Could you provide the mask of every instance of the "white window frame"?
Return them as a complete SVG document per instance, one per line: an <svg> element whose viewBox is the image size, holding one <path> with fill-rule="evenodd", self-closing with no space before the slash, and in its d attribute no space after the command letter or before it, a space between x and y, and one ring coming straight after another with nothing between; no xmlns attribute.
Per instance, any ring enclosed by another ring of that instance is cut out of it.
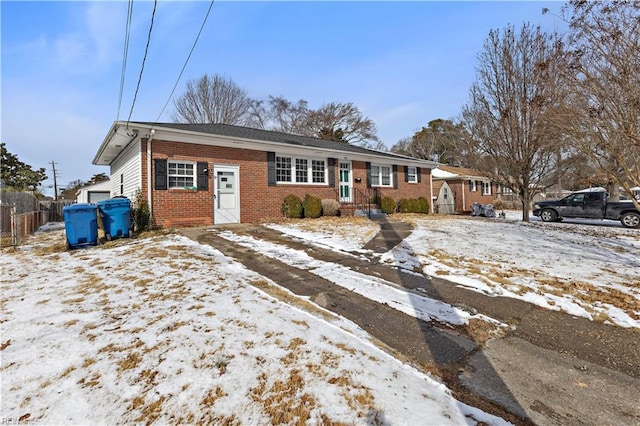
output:
<svg viewBox="0 0 640 426"><path fill-rule="evenodd" d="M370 169L371 175L371 187L393 187L393 168L391 165L383 164L372 164ZM388 177L388 183L383 183L384 177ZM388 176L383 172L386 168L388 171Z"/></svg>
<svg viewBox="0 0 640 426"><path fill-rule="evenodd" d="M472 192L476 192L477 190L477 182L474 180L470 180L469 183L469 191Z"/></svg>
<svg viewBox="0 0 640 426"><path fill-rule="evenodd" d="M196 188L196 184L197 180L196 175L197 171L196 162L192 161L184 160L167 160L167 181L168 189L189 189ZM192 174L184 173L171 173L172 164L177 164L190 165L192 170ZM176 185L175 182L172 186L172 178L174 179L178 178L191 179L191 185Z"/></svg>
<svg viewBox="0 0 640 426"><path fill-rule="evenodd" d="M410 183L418 183L417 168L418 167L412 166L407 166L407 182Z"/></svg>
<svg viewBox="0 0 640 426"><path fill-rule="evenodd" d="M482 183L481 181L482 187L482 195L491 195L491 182L487 182L483 181Z"/></svg>
<svg viewBox="0 0 640 426"><path fill-rule="evenodd" d="M276 166L276 180L277 184L301 185L328 185L328 160L325 158L318 158L302 156L282 155L276 154L275 162ZM282 168L283 163L288 163L290 168ZM287 181L282 179L282 175L286 175L290 178ZM305 164L305 170L301 170L300 165ZM318 168L321 162L322 171Z"/></svg>

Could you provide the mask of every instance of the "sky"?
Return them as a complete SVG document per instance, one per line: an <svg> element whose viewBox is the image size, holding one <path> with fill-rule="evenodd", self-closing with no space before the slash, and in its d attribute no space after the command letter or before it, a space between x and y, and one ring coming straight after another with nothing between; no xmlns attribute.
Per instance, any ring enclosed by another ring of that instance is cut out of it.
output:
<svg viewBox="0 0 640 426"><path fill-rule="evenodd" d="M318 2L216 1L197 45L172 98L183 93L186 82L206 74L225 76L244 88L252 98L266 100L270 94L292 100L305 99L313 109L327 102L351 102L376 124L379 138L387 147L412 134L433 119L458 117L474 78L477 57L490 30L529 22L548 31L562 31L561 2L458 2L324 1ZM45 193L52 195L52 161L56 163L59 188L78 179L85 181L97 173L109 173L108 168L90 164L114 120L129 117L141 69L154 2L137 0L134 5L122 100L119 106L127 7L127 1L71 2L2 1L0 5L1 23L1 138L9 151L34 168L46 167L50 178L44 185ZM157 7L146 60L131 117L132 121L170 121L173 108L171 93L209 7L209 1L159 1ZM552 13L542 15L544 6Z"/></svg>

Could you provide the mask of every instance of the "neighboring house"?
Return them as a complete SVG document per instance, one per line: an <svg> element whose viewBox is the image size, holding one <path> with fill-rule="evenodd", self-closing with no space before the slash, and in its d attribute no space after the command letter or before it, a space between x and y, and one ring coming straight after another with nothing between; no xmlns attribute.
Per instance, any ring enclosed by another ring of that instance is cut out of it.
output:
<svg viewBox="0 0 640 426"><path fill-rule="evenodd" d="M133 200L138 189L149 204L152 216L156 224L164 227L253 222L281 216L281 205L288 194L296 194L301 200L307 193L323 199L337 199L346 211L360 200L368 200L373 196L388 196L394 199L424 197L431 200L431 171L438 163L389 153L370 150L344 143L263 130L220 124L193 124L130 122L117 121L113 124L93 160L93 164L110 166L111 196L125 196Z"/></svg>
<svg viewBox="0 0 640 426"><path fill-rule="evenodd" d="M490 179L484 176L477 170L466 168L441 165L436 169L432 170L433 192L435 199L434 201L436 212L447 214L463 213L470 212L474 203L477 202L484 205L493 203L496 198L496 194L498 186L492 183ZM501 188L499 192L504 193L505 189Z"/></svg>
<svg viewBox="0 0 640 426"><path fill-rule="evenodd" d="M76 193L76 202L81 203L94 203L111 198L111 182L107 180L93 185L85 186L79 189Z"/></svg>

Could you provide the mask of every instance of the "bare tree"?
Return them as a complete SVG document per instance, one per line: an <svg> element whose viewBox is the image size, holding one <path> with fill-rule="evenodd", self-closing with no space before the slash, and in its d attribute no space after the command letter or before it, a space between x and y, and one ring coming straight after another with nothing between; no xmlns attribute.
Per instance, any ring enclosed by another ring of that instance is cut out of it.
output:
<svg viewBox="0 0 640 426"><path fill-rule="evenodd" d="M557 36L544 33L539 29L525 23L517 34L513 26L505 28L501 33L497 30L491 30L478 59L476 80L470 89L470 102L463 107L463 117L478 148L485 156L485 161L477 166L496 182L515 191L522 201L522 221L528 221L530 204L534 195L545 184L545 180L556 169L557 147L561 142L545 127L545 117L558 103L558 99L561 95L558 80L557 59L562 52L562 46Z"/></svg>
<svg viewBox="0 0 640 426"><path fill-rule="evenodd" d="M440 119L431 120L425 127L418 131L410 138L401 139L398 143L391 148L391 151L402 154L429 160L436 161L454 166L469 166L467 157L470 153L470 136L462 122Z"/></svg>
<svg viewBox="0 0 640 426"><path fill-rule="evenodd" d="M640 1L601 2L597 1L572 1L563 9L570 25L567 43L568 50L562 70L565 84L569 93L562 101L550 122L555 131L560 131L570 138L572 145L583 154L589 157L608 178L610 194L615 199L619 185L634 199L631 187L640 185Z"/></svg>
<svg viewBox="0 0 640 426"><path fill-rule="evenodd" d="M319 109L309 111L307 119L307 127L309 132L315 136L370 148L379 149L381 145L376 133L376 128L375 124L371 119L364 117L361 111L352 103L342 103L333 102L322 105Z"/></svg>
<svg viewBox="0 0 640 426"><path fill-rule="evenodd" d="M266 120L265 128L283 132L349 143L369 148L382 150L387 148L379 140L376 134L376 128L373 121L364 117L359 109L351 103L340 103L334 102L322 105L319 109L310 109L307 101L303 99L293 102L281 97L270 96L265 114Z"/></svg>
<svg viewBox="0 0 640 426"><path fill-rule="evenodd" d="M175 111L173 115L174 121L188 123L218 123L244 126L257 124L255 110L258 105L248 96L247 92L231 80L218 75L210 76L206 74L196 80L190 80L187 84L186 91L174 101Z"/></svg>
<svg viewBox="0 0 640 426"><path fill-rule="evenodd" d="M308 116L310 112L307 101L301 99L294 103L280 96L269 96L267 110L265 115L268 123L266 127L276 131L293 134L312 136L307 126Z"/></svg>

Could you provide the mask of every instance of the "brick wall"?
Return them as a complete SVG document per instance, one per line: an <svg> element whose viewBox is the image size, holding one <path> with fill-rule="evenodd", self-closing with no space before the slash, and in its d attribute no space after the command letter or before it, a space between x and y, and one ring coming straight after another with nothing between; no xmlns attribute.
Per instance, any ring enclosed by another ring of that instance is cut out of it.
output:
<svg viewBox="0 0 640 426"><path fill-rule="evenodd" d="M401 199L406 199L424 197L431 203L430 176L430 169L426 168L421 168L421 182L417 183L409 183L404 181L404 166L398 166L397 176L398 182L398 188L388 187L379 187L378 190L384 196L388 196L392 198L397 202ZM366 163L354 160L352 164L354 181L354 187L366 193L367 189L366 184L367 180ZM362 182L356 183L358 177Z"/></svg>
<svg viewBox="0 0 640 426"><path fill-rule="evenodd" d="M228 148L158 140L153 139L152 144L152 159L182 160L207 162L209 171L213 170L215 165L230 165L239 166L239 181L241 222L258 222L265 219L281 217L280 208L285 197L290 194L294 194L303 199L307 193L320 198L338 199L339 165L337 160L334 169L335 187L312 185L280 184L270 187L267 182L267 152L235 148ZM165 227L213 225L213 173L209 172L208 190L189 190L181 189L155 190L152 185L152 210L155 222L159 226ZM422 196L431 201L429 182L430 169L421 168L421 183L404 183L404 167L398 166L398 189L388 188L381 188L382 193L393 198L397 201L402 198L416 198ZM366 162L352 161L354 186L366 193ZM147 196L147 174L146 141L142 141L142 168L143 196ZM361 182L356 184L356 178L360 178Z"/></svg>
<svg viewBox="0 0 640 426"><path fill-rule="evenodd" d="M483 205L492 204L497 197L495 193L496 187L492 182L491 187L491 195L483 195L480 181L477 181L476 187L476 191L470 191L469 186L469 180L455 179L446 180L454 195L455 203L455 209L456 213L467 213L471 211L473 203L477 202ZM440 180L433 180L433 192L437 197L444 181ZM464 192L464 199L463 196L463 190Z"/></svg>

